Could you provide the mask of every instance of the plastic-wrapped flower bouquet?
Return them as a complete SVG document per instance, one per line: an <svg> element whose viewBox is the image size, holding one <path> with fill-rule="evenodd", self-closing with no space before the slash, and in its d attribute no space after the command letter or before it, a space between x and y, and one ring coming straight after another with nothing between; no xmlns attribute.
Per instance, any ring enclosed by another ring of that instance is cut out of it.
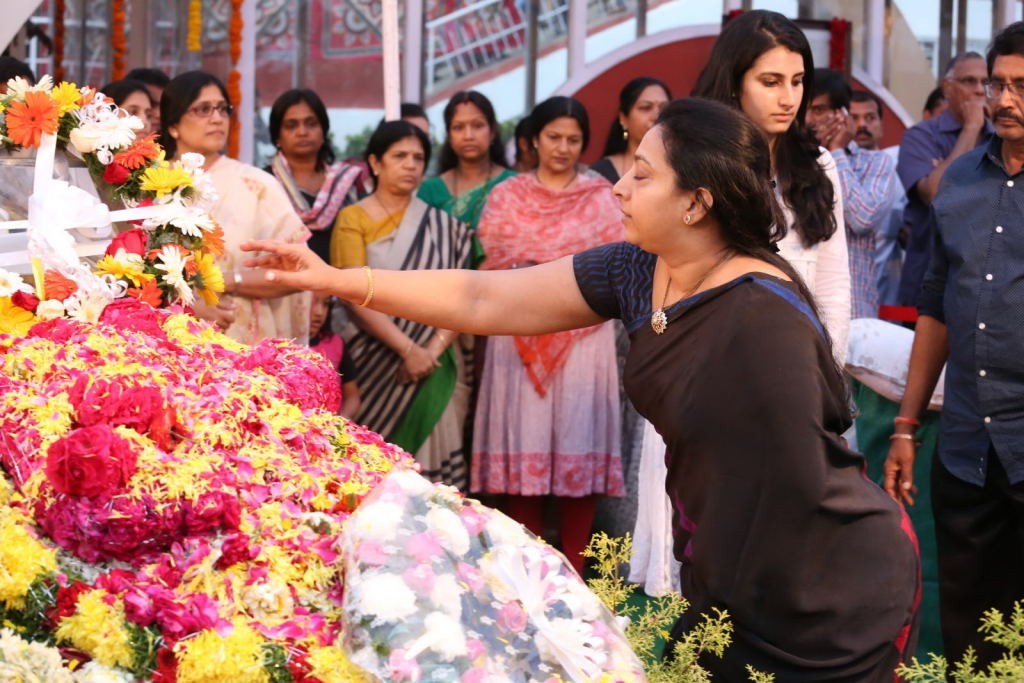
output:
<svg viewBox="0 0 1024 683"><path fill-rule="evenodd" d="M453 488L434 485L412 471L395 471L373 491L347 521L342 546L346 569L345 622L343 641L352 661L381 680L479 683L591 681L645 681L641 663L632 652L613 615L583 583L560 554L501 513L459 495Z"/></svg>

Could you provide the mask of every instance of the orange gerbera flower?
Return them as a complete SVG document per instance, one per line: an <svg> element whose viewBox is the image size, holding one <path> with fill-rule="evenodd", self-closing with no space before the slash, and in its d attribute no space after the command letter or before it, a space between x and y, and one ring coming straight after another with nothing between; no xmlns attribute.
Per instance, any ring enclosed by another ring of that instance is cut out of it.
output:
<svg viewBox="0 0 1024 683"><path fill-rule="evenodd" d="M223 230L218 223L214 228L203 233L203 246L208 253L215 257L223 256L225 250L224 235Z"/></svg>
<svg viewBox="0 0 1024 683"><path fill-rule="evenodd" d="M45 92L27 91L25 95L25 101L13 101L6 112L7 135L15 145L31 148L38 148L43 134L55 134L58 126L59 108L58 104Z"/></svg>
<svg viewBox="0 0 1024 683"><path fill-rule="evenodd" d="M144 167L158 156L160 149L156 141L156 133L145 137L136 139L130 147L115 155L113 161L127 169L132 170Z"/></svg>
<svg viewBox="0 0 1024 683"><path fill-rule="evenodd" d="M128 288L127 292L130 296L150 305L155 308L161 305L163 293L156 283L155 278L145 282L141 288Z"/></svg>
<svg viewBox="0 0 1024 683"><path fill-rule="evenodd" d="M170 248L177 250L183 258L190 256L192 252L190 250L179 244L173 243L169 243L158 248L152 249L146 254L146 260L150 262L155 262L159 257L163 249Z"/></svg>
<svg viewBox="0 0 1024 683"><path fill-rule="evenodd" d="M66 277L54 270L46 270L44 278L44 287L46 298L61 301L65 300L77 291L78 285L72 280Z"/></svg>

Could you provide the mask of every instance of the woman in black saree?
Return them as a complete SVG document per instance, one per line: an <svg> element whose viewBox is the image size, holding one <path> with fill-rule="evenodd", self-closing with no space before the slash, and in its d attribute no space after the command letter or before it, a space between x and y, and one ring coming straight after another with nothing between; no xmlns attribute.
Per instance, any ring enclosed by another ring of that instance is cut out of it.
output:
<svg viewBox="0 0 1024 683"><path fill-rule="evenodd" d="M540 334L621 318L632 336L624 382L638 410L657 427L669 447L666 488L674 508L675 555L682 563L682 585L692 609L677 626L677 636L713 607L728 610L734 625L734 641L723 658L702 662L718 681L745 681L744 664L774 674L779 681L892 681L895 668L912 649L919 582L916 543L903 510L864 476L864 458L846 448L839 435L850 425L842 377L833 360L829 341L804 284L772 249L783 229L772 188L769 151L763 136L742 113L710 101L691 99L671 103L639 146L633 168L616 184L628 242L603 246L541 266L507 271L372 272L332 270L300 246L266 242L249 243L247 250L268 252L250 262L268 269L266 277L291 286L329 292L360 303L372 292L371 308L477 334Z"/></svg>

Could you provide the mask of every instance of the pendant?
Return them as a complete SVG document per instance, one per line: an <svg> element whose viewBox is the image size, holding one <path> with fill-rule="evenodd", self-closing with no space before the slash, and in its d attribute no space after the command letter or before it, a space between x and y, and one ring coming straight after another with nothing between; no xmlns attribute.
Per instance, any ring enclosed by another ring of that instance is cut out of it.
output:
<svg viewBox="0 0 1024 683"><path fill-rule="evenodd" d="M654 332L659 335L663 334L666 331L668 322L667 317L663 309L660 308L651 314L651 327Z"/></svg>

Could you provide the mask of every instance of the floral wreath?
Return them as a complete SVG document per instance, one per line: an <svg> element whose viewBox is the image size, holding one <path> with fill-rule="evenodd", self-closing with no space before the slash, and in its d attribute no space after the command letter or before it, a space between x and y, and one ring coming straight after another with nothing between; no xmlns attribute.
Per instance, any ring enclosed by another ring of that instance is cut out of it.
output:
<svg viewBox="0 0 1024 683"><path fill-rule="evenodd" d="M92 268L93 286L87 286L61 260L33 254L34 289L15 273L0 269L0 332L25 333L36 321L67 317L84 322L96 322L106 305L119 298L130 297L160 308L175 304L190 307L198 297L207 305L213 305L224 290L223 275L214 260L224 252L223 231L207 213L217 194L203 170L203 156L185 153L179 161L169 162L155 135L139 137L135 134L145 126L140 119L118 108L108 97L91 88L64 82L56 84L46 75L35 86L19 76L8 81L8 92L0 98L0 141L9 150L36 149L40 160L46 155L48 143L82 159L98 185L106 189L112 197L135 211L137 226L116 236L99 262ZM68 203L51 199L47 204Z"/></svg>

